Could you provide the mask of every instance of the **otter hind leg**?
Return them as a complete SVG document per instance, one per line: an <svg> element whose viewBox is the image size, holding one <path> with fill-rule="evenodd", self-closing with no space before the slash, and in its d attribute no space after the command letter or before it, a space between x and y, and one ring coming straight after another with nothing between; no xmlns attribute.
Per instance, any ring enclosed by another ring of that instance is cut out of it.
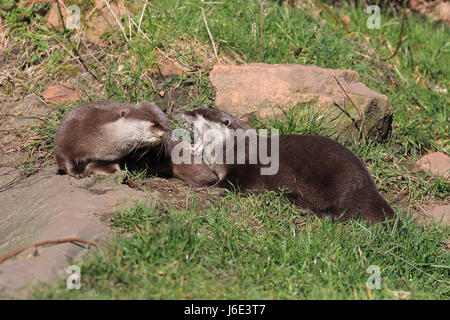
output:
<svg viewBox="0 0 450 320"><path fill-rule="evenodd" d="M97 161L95 162L91 162L85 167L84 174L86 176L88 176L92 174L113 174L117 171L120 170L119 164L117 163L105 162Z"/></svg>

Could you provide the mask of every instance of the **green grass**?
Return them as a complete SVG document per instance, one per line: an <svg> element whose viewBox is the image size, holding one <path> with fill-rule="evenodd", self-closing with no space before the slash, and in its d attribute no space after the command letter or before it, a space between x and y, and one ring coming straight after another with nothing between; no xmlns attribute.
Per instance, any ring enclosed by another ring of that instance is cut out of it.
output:
<svg viewBox="0 0 450 320"><path fill-rule="evenodd" d="M409 233L403 234L379 226L367 227L360 221L337 224L311 217L304 217L280 193L269 193L245 197L231 193L206 209L196 206L184 211L170 207L150 209L138 206L115 216L113 222L120 232L113 242L82 261L82 291L67 291L63 283L35 290L35 298L197 298L377 299L395 299L393 291L408 291L413 299L449 299L448 226L422 227L405 218ZM343 4L341 8L331 7L337 15L345 14L350 18L349 33L324 10L316 18L309 9L298 10L267 1L263 32L264 48L260 57L259 6L257 0L238 0L207 4L198 1L154 0L145 12L141 27L148 40L133 28L131 42L125 43L120 31L104 37L109 43L120 44L127 53L121 72L116 61L103 62L108 70L104 75L105 91L108 99L131 102L161 99L146 75L154 65L159 48L193 73L189 77L161 79L162 90L167 92L179 88L195 88L198 93L186 96L185 108L212 107L215 93L209 82L208 73L214 62L212 47L200 10L203 5L220 56L227 61L312 64L326 68L349 68L358 72L363 82L374 90L388 96L394 109L393 131L390 139L383 144L362 140L344 144L366 163L380 190L392 204L398 216L418 210L418 206L431 201L449 202L450 196L450 181L412 170L413 163L425 153L436 151L449 152L450 142L449 95L438 90L450 88L450 31L443 23L432 22L417 15L410 15L404 29L402 45L395 57L390 58L397 44L402 16L382 7L382 29L369 30L366 25L367 15L362 7ZM30 24L37 25L33 15L15 9L8 12L5 20L15 41L26 41L36 52L36 57L31 54L29 64L38 65L40 56L49 75L56 70L70 70L61 64L68 52L53 48L49 57L45 41L49 37L56 37L69 48L73 47L72 33L30 28ZM256 123L257 128L277 128L282 133L331 135L325 124L310 108L285 112L283 119L273 117ZM45 119L37 130L44 149L51 153L53 135L62 117L71 106L59 106L59 112ZM380 266L382 279L382 289L368 292L364 285L369 275L366 271L370 265ZM99 76L104 71L97 63L86 58L86 65ZM130 172L131 177L145 179L146 172ZM141 9L134 11L134 20L139 21ZM397 203L400 194L406 194L406 200Z"/></svg>
<svg viewBox="0 0 450 320"><path fill-rule="evenodd" d="M449 277L448 256L444 248L448 230L444 232L437 227L432 227L425 231L422 227L405 220L410 231L407 235L380 225L367 228L362 221L334 224L329 220L312 217L301 217L298 210L279 193L268 192L257 196L244 197L230 193L215 204L201 209L194 204L189 210L178 211L169 207L164 209L145 208L140 205L114 216L113 222L124 234L106 248L95 252L81 264L82 289L67 291L64 280L57 286L36 289L33 296L40 298L88 299L93 298L111 299L345 299L392 299L396 291L409 291L413 299L440 299L449 298L449 283L440 283L435 280L447 281ZM380 267L382 277L381 288L367 291L365 284L370 275L366 271L371 264Z"/></svg>

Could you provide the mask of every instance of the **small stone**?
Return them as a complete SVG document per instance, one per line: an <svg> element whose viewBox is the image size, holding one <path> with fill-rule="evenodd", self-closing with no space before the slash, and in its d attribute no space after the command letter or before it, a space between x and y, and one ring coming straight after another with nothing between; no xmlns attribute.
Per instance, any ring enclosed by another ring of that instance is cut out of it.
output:
<svg viewBox="0 0 450 320"><path fill-rule="evenodd" d="M54 104L70 102L78 100L80 96L80 92L75 88L74 88L67 83L66 84L51 86L47 88L43 94L43 98L44 98L46 102L51 103L56 103Z"/></svg>
<svg viewBox="0 0 450 320"><path fill-rule="evenodd" d="M86 25L86 35L89 40L98 45L106 45L105 41L99 37L109 31L120 31L116 21L111 11L114 13L115 17L119 19L123 15L127 15L131 12L126 8L123 0L119 0L114 3L110 3L110 9L106 4L104 0L94 0L97 9L90 15ZM67 23L68 18L67 11L67 6L63 1L59 1L61 12L58 8L58 5L53 5L48 12L45 18L46 23L52 28L56 30L63 30L63 23ZM90 13L81 11L82 19ZM89 8L90 10L94 8Z"/></svg>
<svg viewBox="0 0 450 320"><path fill-rule="evenodd" d="M443 225L450 225L450 205L441 205L443 206L439 206L431 208L429 212L435 222L439 222L442 220Z"/></svg>
<svg viewBox="0 0 450 320"><path fill-rule="evenodd" d="M349 16L344 14L341 14L340 17L343 22L348 25L349 23L350 25L351 20Z"/></svg>
<svg viewBox="0 0 450 320"><path fill-rule="evenodd" d="M420 170L425 171L433 175L437 176L437 175L441 176L445 178L450 178L450 157L445 154L441 152L434 152L423 157L416 162L416 165Z"/></svg>
<svg viewBox="0 0 450 320"><path fill-rule="evenodd" d="M162 55L158 55L157 60L157 66L154 71L160 74L164 77L171 76L179 76L181 77L186 76L186 73L178 67L171 61Z"/></svg>
<svg viewBox="0 0 450 320"><path fill-rule="evenodd" d="M109 31L114 32L121 32L114 16L120 20L121 15L129 15L130 11L125 7L124 0L120 0L111 2L109 7L106 5L104 0L95 0L95 4L98 9L98 13L92 14L87 23L86 35L93 43L101 46L106 45L106 42L99 37ZM110 12L112 11L114 15Z"/></svg>
<svg viewBox="0 0 450 320"><path fill-rule="evenodd" d="M450 23L450 2L446 1L432 1L414 0L410 0L409 6L412 10L417 11L423 15L433 20L444 21L449 27Z"/></svg>
<svg viewBox="0 0 450 320"><path fill-rule="evenodd" d="M3 36L4 32L3 23L2 17L0 17L0 37ZM1 50L1 46L0 48Z"/></svg>
<svg viewBox="0 0 450 320"><path fill-rule="evenodd" d="M47 13L45 17L45 20L48 26L56 30L62 30L63 28L63 21L65 22L67 19L67 10L64 5L63 1L60 2L61 10L58 9L58 5L53 5Z"/></svg>

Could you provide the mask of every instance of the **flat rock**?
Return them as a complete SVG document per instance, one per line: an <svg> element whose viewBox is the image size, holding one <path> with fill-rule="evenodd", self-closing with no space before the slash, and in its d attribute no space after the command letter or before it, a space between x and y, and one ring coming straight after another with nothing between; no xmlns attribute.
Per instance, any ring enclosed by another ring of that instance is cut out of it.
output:
<svg viewBox="0 0 450 320"><path fill-rule="evenodd" d="M137 201L141 201L147 206L155 205L159 200L159 193L150 194L132 189L121 183L126 175L123 171L110 176L93 176L85 179L77 180L66 175L57 175L55 167L42 170L34 175L14 183L20 173L18 169L0 168L0 201L0 258L22 247L42 241L76 237L98 242L106 238L112 233L106 223L114 212L131 206ZM0 265L0 298L20 297L27 294L27 286L35 285L40 282L50 282L60 277L67 278L66 269L72 263L68 260L75 259L88 250L71 243L58 244L60 245L38 247L36 251L29 250L7 261ZM9 184L11 188L5 188Z"/></svg>
<svg viewBox="0 0 450 320"><path fill-rule="evenodd" d="M66 83L64 84L60 84L48 87L43 93L43 97L47 103L53 103L57 104L61 103L72 102L78 100L80 96L80 92L75 88L73 88L70 84Z"/></svg>
<svg viewBox="0 0 450 320"><path fill-rule="evenodd" d="M445 178L450 178L450 157L445 154L441 152L434 152L423 157L416 162L416 165L420 170L425 171L433 175L437 176L437 175L441 176Z"/></svg>
<svg viewBox="0 0 450 320"><path fill-rule="evenodd" d="M217 91L215 103L219 108L245 121L254 116L264 118L268 116L281 115L280 109L288 109L297 105L301 107L314 107L319 114L325 115L327 126L333 129L335 136L350 140L353 135L359 135L359 129L362 125L362 135L378 141L386 139L390 135L393 112L389 98L385 95L375 92L362 83L357 72L348 69L342 70L325 69L315 66L292 64L275 64L254 63L247 65L215 65L210 74L210 80L212 85Z"/></svg>

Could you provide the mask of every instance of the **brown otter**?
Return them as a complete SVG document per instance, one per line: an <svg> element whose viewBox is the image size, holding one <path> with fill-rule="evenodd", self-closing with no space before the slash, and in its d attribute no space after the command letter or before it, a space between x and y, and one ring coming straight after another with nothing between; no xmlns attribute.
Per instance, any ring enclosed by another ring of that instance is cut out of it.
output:
<svg viewBox="0 0 450 320"><path fill-rule="evenodd" d="M71 110L63 119L55 135L55 154L59 169L72 176L79 178L85 177L93 173L113 173L120 169L119 164L120 160L138 148L154 146L160 144L168 129L166 123L162 123L154 114L145 111L142 105L133 105L125 103L106 101L89 103L78 106Z"/></svg>
<svg viewBox="0 0 450 320"><path fill-rule="evenodd" d="M288 198L301 208L308 208L319 214L332 214L333 218L340 218L344 220L360 215L368 224L394 218L394 211L382 197L364 164L349 150L334 140L320 136L298 135L262 136L251 130L246 130L241 121L220 110L200 108L185 112L183 116L185 121L193 125L200 136L192 150L198 153L202 153L205 160L220 179L213 187L229 189L237 188L241 191L252 191L289 189ZM278 162L278 169L270 174L263 174L263 170L270 170L274 163L263 162L260 157L255 161L257 154L262 145L261 141L266 141L267 153ZM240 130L244 133L242 150L238 145L239 138L236 132ZM224 160L224 155L231 150L232 158ZM257 145L257 150L251 144L251 140Z"/></svg>

